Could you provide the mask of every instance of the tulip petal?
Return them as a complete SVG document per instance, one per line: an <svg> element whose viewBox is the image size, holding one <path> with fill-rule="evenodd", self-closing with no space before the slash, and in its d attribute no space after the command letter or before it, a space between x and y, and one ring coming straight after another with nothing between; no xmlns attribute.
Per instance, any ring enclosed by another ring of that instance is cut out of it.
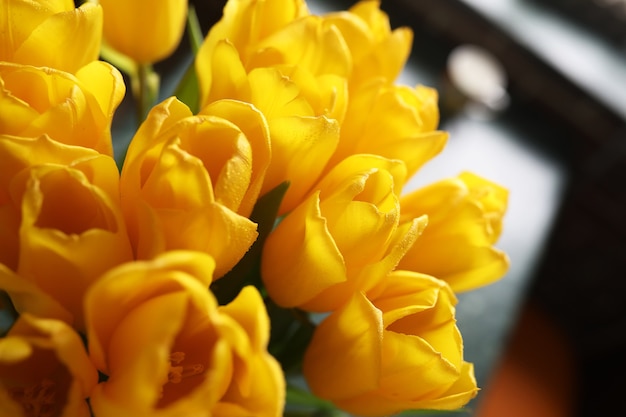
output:
<svg viewBox="0 0 626 417"><path fill-rule="evenodd" d="M202 103L208 104L221 99L234 98L238 98L243 90L244 91L247 85L247 73L236 49L228 40L222 40L216 45L212 59L212 77L220 81L211 85L210 94L203 99Z"/></svg>
<svg viewBox="0 0 626 417"><path fill-rule="evenodd" d="M356 294L346 305L332 313L317 327L305 356L303 364L303 373L309 385L314 393L324 399L337 400L348 398L377 388L380 375L380 367L383 360L381 355L383 339L382 314L361 294Z"/></svg>
<svg viewBox="0 0 626 417"><path fill-rule="evenodd" d="M73 315L48 293L44 291L32 282L21 277L14 272L10 270L4 265L0 264L0 288L8 294L17 312L22 313L29 313L36 316L57 319L73 325L74 321Z"/></svg>
<svg viewBox="0 0 626 417"><path fill-rule="evenodd" d="M301 65L307 68L312 74L335 74L342 77L347 77L352 69L352 61L346 44L338 29L334 25L323 25L323 19L317 16L308 16L295 21L264 39L257 47L259 51L270 50L279 52L281 62L255 62L254 56L251 61L266 67L283 64L290 65Z"/></svg>
<svg viewBox="0 0 626 417"><path fill-rule="evenodd" d="M36 66L46 66L73 73L86 64L97 59L99 53L102 34L102 11L101 7L92 3L85 3L80 7L52 15L35 28L15 52L14 57L14 62L25 63Z"/></svg>
<svg viewBox="0 0 626 417"><path fill-rule="evenodd" d="M31 107L21 99L17 97L10 91L6 89L4 80L0 76L0 109L3 109L0 113L0 123L2 134L20 134L38 115L37 110Z"/></svg>
<svg viewBox="0 0 626 417"><path fill-rule="evenodd" d="M399 262L399 268L433 275L448 282L455 291L465 291L485 285L502 277L508 269L509 261L506 254L492 246L497 240L502 230L502 218L506 210L507 192L503 187L470 173L464 173L455 178L440 181L412 192L401 199L401 205L405 218L419 214L429 216L429 225L404 258Z"/></svg>
<svg viewBox="0 0 626 417"><path fill-rule="evenodd" d="M314 194L283 219L267 238L262 255L261 272L262 278L271 297L278 304L285 307L300 305L315 296L328 287L346 281L346 272L342 257L328 231L325 219L321 216L317 194Z"/></svg>
<svg viewBox="0 0 626 417"><path fill-rule="evenodd" d="M271 159L271 152L269 130L266 119L263 114L251 104L239 101L231 100L220 100L211 104L203 109L200 114L214 115L223 118L232 122L241 130L248 139L252 150L252 177L247 191L243 199L239 208L238 213L244 216L249 217L260 193L265 177L265 174L269 166Z"/></svg>
<svg viewBox="0 0 626 417"><path fill-rule="evenodd" d="M86 90L92 94L98 102L100 108L108 120L112 120L115 111L124 97L125 91L125 86L123 78L119 70L107 63L102 61L94 61L80 68L76 73L77 80L80 80Z"/></svg>
<svg viewBox="0 0 626 417"><path fill-rule="evenodd" d="M187 310L187 294L181 290L154 297L138 305L131 310L127 310L124 319L116 328L109 341L110 345L108 352L108 371L116 379L109 386L107 394L113 397L124 397L125 393L133 392L135 404L139 404L146 409L158 401L158 392L161 385L167 380L169 347L173 344L174 339L180 328L184 316Z"/></svg>
<svg viewBox="0 0 626 417"><path fill-rule="evenodd" d="M273 162L269 168L261 195L285 181L289 181L290 185L281 205L280 214L286 213L302 200L319 177L325 166L326 162L336 147L338 139L339 125L333 120L322 117L311 118L297 117L287 117L268 120L272 142L272 156Z"/></svg>

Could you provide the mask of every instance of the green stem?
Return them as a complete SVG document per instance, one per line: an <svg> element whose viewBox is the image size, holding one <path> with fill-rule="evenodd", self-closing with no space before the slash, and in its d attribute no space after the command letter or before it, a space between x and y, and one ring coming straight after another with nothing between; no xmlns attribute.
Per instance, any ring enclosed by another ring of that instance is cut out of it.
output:
<svg viewBox="0 0 626 417"><path fill-rule="evenodd" d="M136 102L138 124L142 123L145 119L149 111L156 101L156 96L158 92L158 83L155 89L154 81L150 78L154 77L154 72L151 65L138 63L137 65L136 80L135 98Z"/></svg>
<svg viewBox="0 0 626 417"><path fill-rule="evenodd" d="M348 417L348 414L338 409L330 402L317 397L310 392L288 384L286 391L286 405L285 416L318 417Z"/></svg>

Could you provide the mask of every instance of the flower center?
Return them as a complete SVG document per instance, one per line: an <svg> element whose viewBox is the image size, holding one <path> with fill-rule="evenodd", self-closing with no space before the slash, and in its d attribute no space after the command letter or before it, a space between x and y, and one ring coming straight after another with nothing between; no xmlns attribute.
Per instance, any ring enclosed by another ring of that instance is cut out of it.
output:
<svg viewBox="0 0 626 417"><path fill-rule="evenodd" d="M44 380L39 383L23 388L15 388L10 390L11 397L21 405L27 417L51 417L54 413L55 397L56 393L54 381Z"/></svg>
<svg viewBox="0 0 626 417"><path fill-rule="evenodd" d="M170 369L168 373L168 378L167 382L172 383L179 383L185 378L193 376L198 375L204 372L204 366L201 364L182 364L185 359L185 352L174 352L170 354Z"/></svg>

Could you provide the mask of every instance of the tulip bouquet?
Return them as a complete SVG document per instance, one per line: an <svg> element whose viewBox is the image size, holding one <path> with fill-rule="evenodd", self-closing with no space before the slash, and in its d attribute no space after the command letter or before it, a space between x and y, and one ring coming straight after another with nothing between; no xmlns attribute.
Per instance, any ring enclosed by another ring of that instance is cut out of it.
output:
<svg viewBox="0 0 626 417"><path fill-rule="evenodd" d="M337 415L385 416L409 410L461 408L478 393L471 363L464 361L462 339L455 322L455 293L482 286L501 277L509 267L506 255L494 247L506 208L507 190L477 175L464 173L417 190L403 190L408 180L444 147L448 134L438 130L437 91L424 86L408 87L394 83L409 55L413 35L407 27L392 30L377 1L364 0L345 11L313 16L303 0L228 0L221 19L205 36L198 31L198 18L186 0L101 0L77 6L69 0L0 0L0 324L0 417L278 416ZM159 78L152 64L172 54L187 25L195 59L173 96L156 104ZM120 167L113 158L112 119L125 93L127 83L141 118Z"/></svg>

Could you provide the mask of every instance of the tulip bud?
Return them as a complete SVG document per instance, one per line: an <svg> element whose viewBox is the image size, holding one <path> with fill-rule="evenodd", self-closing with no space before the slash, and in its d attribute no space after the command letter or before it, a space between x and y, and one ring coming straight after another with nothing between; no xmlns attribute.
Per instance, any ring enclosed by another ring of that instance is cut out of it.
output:
<svg viewBox="0 0 626 417"><path fill-rule="evenodd" d="M247 217L258 197L270 154L266 121L262 114L249 104L233 101L218 101L195 117L183 103L173 97L154 107L131 141L122 172L121 190L124 209L136 255L140 259L148 259L168 250L177 249L197 250L210 254L216 261L216 277L220 277L231 269L244 255L257 237L257 225Z"/></svg>
<svg viewBox="0 0 626 417"><path fill-rule="evenodd" d="M287 307L297 306L311 311L328 311L339 307L356 292L370 290L392 270L419 234L425 219L418 219L399 226L400 210L398 195L404 180L405 168L401 161L394 161L371 155L355 155L338 165L316 185L316 191L284 218L267 238L262 255L261 273L268 292L277 304Z"/></svg>
<svg viewBox="0 0 626 417"><path fill-rule="evenodd" d="M184 30L188 7L188 0L97 0L104 10L104 40L115 49L139 63L146 64L157 62L171 55L180 42Z"/></svg>

